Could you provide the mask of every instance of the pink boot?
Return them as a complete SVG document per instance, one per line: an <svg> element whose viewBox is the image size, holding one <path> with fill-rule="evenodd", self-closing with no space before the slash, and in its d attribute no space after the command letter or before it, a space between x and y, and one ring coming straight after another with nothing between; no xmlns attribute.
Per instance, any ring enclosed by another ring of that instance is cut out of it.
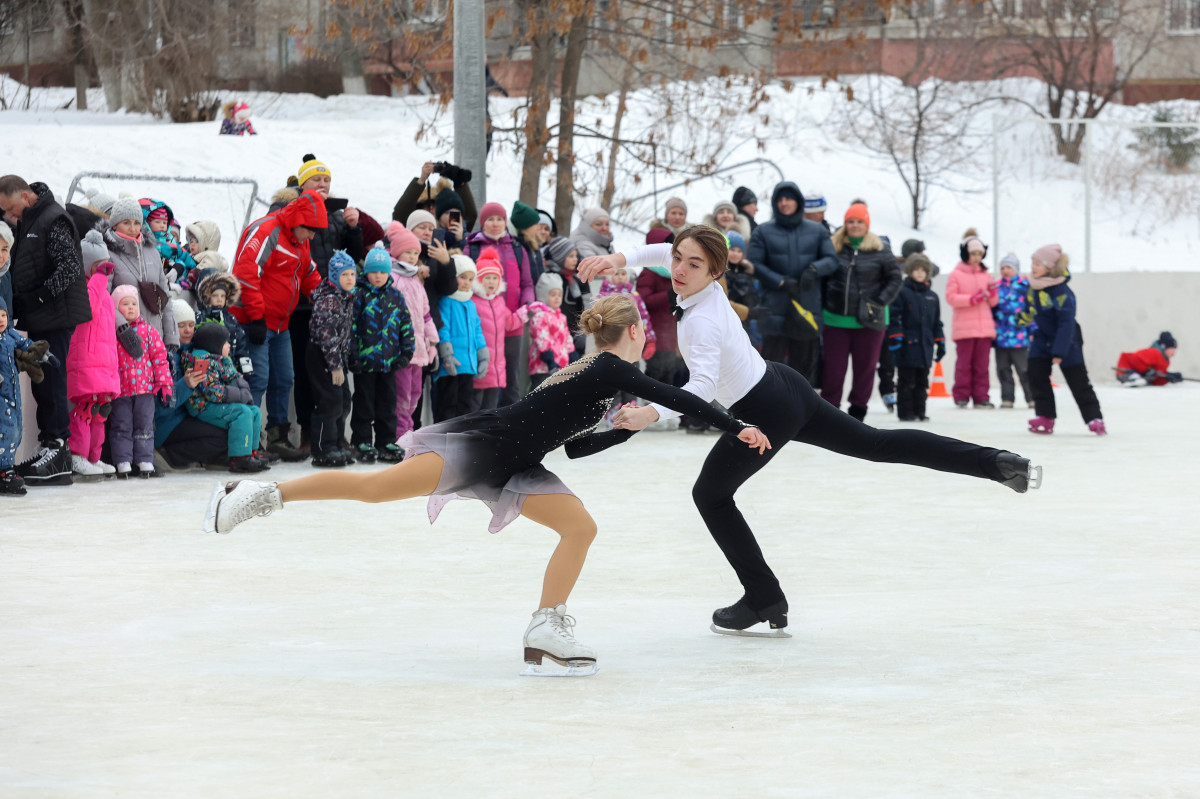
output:
<svg viewBox="0 0 1200 799"><path fill-rule="evenodd" d="M1042 434L1052 434L1055 423L1055 419L1042 416L1038 416L1029 421L1029 431L1033 433Z"/></svg>
<svg viewBox="0 0 1200 799"><path fill-rule="evenodd" d="M1102 436L1106 435L1107 431L1103 419L1098 418L1090 421L1087 426L1089 430L1097 435Z"/></svg>

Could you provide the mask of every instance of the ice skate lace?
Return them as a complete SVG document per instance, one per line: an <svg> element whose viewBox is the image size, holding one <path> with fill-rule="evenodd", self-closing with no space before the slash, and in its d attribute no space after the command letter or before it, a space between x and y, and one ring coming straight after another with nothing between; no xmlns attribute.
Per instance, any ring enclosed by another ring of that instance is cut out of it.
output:
<svg viewBox="0 0 1200 799"><path fill-rule="evenodd" d="M554 614L550 620L550 624L553 631L561 638L572 643L576 642L573 633L573 628L577 622L572 616L566 615L561 616Z"/></svg>
<svg viewBox="0 0 1200 799"><path fill-rule="evenodd" d="M40 446L31 457L22 462L20 466L26 468L38 468L49 463L54 457L57 452L44 446Z"/></svg>
<svg viewBox="0 0 1200 799"><path fill-rule="evenodd" d="M239 525L253 516L268 516L275 510L270 500L270 493L276 489L274 483L261 486L257 490L240 501L231 509L230 519L234 525Z"/></svg>

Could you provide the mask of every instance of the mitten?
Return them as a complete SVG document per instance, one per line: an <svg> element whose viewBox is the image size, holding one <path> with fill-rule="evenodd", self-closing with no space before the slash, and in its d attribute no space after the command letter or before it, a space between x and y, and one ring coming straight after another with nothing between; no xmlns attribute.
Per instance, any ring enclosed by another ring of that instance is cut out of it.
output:
<svg viewBox="0 0 1200 799"><path fill-rule="evenodd" d="M490 361L490 352L486 346L477 350L477 361L478 363L476 377L483 378L487 375Z"/></svg>
<svg viewBox="0 0 1200 799"><path fill-rule="evenodd" d="M457 367L461 364L453 355L453 345L449 342L442 342L437 345L441 361L448 376L457 376Z"/></svg>
<svg viewBox="0 0 1200 799"><path fill-rule="evenodd" d="M782 287L790 296L797 296L800 292L800 283L797 279L790 277L782 279Z"/></svg>
<svg viewBox="0 0 1200 799"><path fill-rule="evenodd" d="M969 301L971 305L979 304L987 301L990 293L985 289L981 289L970 297Z"/></svg>
<svg viewBox="0 0 1200 799"><path fill-rule="evenodd" d="M1183 377L1182 373L1178 372L1167 372L1165 376L1168 383L1178 383L1183 381Z"/></svg>
<svg viewBox="0 0 1200 799"><path fill-rule="evenodd" d="M648 360L653 357L656 351L656 342L650 341L652 342L647 342L643 351L642 356L643 360Z"/></svg>
<svg viewBox="0 0 1200 799"><path fill-rule="evenodd" d="M547 350L539 354L539 357L548 368L550 373L554 373L558 368L555 362L553 351Z"/></svg>
<svg viewBox="0 0 1200 799"><path fill-rule="evenodd" d="M267 329L265 319L261 318L248 321L244 326L248 337L251 343L256 346L260 346L265 343L267 335Z"/></svg>
<svg viewBox="0 0 1200 799"><path fill-rule="evenodd" d="M226 401L229 403L252 404L252 395L248 386L244 385L244 381L239 380L226 385Z"/></svg>
<svg viewBox="0 0 1200 799"><path fill-rule="evenodd" d="M944 357L946 353L946 346L944 341L937 341L935 345L935 361L940 362Z"/></svg>
<svg viewBox="0 0 1200 799"><path fill-rule="evenodd" d="M175 399L170 388L164 387L157 392L157 402L161 407L169 409L175 407Z"/></svg>
<svg viewBox="0 0 1200 799"><path fill-rule="evenodd" d="M118 327L116 333L118 341L129 355L135 359L140 359L144 353L142 341L136 330L130 324L126 323Z"/></svg>
<svg viewBox="0 0 1200 799"><path fill-rule="evenodd" d="M529 315L527 306L522 305L513 312L515 317L524 325L528 320Z"/></svg>
<svg viewBox="0 0 1200 799"><path fill-rule="evenodd" d="M46 341L36 342L32 347L22 351L18 350L15 354L15 360L18 370L26 372L33 383L40 384L44 378L44 374L38 360L39 345L49 346Z"/></svg>
<svg viewBox="0 0 1200 799"><path fill-rule="evenodd" d="M104 261L95 266L94 271L107 276L113 275L115 270L115 265L110 261Z"/></svg>
<svg viewBox="0 0 1200 799"><path fill-rule="evenodd" d="M902 346L904 342L904 335L901 333L896 333L889 336L888 343L888 349L891 351L898 351Z"/></svg>

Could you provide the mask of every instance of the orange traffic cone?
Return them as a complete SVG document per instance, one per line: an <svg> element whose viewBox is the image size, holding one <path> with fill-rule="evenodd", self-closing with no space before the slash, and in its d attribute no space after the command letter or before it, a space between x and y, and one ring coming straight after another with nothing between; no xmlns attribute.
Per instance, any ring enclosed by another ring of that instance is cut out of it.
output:
<svg viewBox="0 0 1200 799"><path fill-rule="evenodd" d="M927 396L930 397L941 397L948 398L952 396L947 389L944 376L942 364L939 362L935 363L932 381Z"/></svg>

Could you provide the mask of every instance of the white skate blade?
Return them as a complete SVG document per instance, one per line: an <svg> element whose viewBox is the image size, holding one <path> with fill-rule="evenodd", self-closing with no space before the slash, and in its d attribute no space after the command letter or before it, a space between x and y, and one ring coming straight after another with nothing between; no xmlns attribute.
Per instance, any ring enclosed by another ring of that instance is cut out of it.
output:
<svg viewBox="0 0 1200 799"><path fill-rule="evenodd" d="M598 664L594 661L576 661L565 666L537 664L530 662L526 662L526 667L519 676L552 677L581 677L592 676L598 672Z"/></svg>
<svg viewBox="0 0 1200 799"><path fill-rule="evenodd" d="M1031 490L1038 489L1042 486L1043 473L1043 469L1041 465L1034 466L1031 464L1028 477L1028 488Z"/></svg>
<svg viewBox="0 0 1200 799"><path fill-rule="evenodd" d="M218 482L211 495L204 519L203 532L208 533L216 533L216 518L217 508L220 500L225 494L225 487L223 483Z"/></svg>
<svg viewBox="0 0 1200 799"><path fill-rule="evenodd" d="M717 634L740 637L773 638L791 638L792 636L783 629L775 629L768 632L762 632L721 628L714 624L710 624L710 630Z"/></svg>

